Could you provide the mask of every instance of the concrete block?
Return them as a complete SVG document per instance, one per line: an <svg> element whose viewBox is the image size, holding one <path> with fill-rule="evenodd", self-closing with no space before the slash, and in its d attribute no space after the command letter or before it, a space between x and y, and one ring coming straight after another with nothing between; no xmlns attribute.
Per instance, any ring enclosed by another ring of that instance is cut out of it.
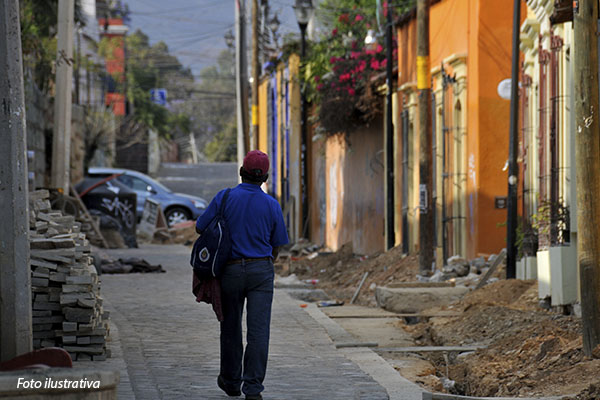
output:
<svg viewBox="0 0 600 400"><path fill-rule="evenodd" d="M52 347L56 347L56 341L54 340L48 339L41 340L40 347L45 348Z"/></svg>
<svg viewBox="0 0 600 400"><path fill-rule="evenodd" d="M43 287L48 286L49 282L49 280L45 278L32 277L31 280L31 284L32 286L36 286Z"/></svg>
<svg viewBox="0 0 600 400"><path fill-rule="evenodd" d="M44 339L55 338L56 336L55 332L52 330L48 330L50 331L34 331L33 334L33 339Z"/></svg>
<svg viewBox="0 0 600 400"><path fill-rule="evenodd" d="M33 325L33 332L44 331L48 331L52 329L53 324L35 324L37 325Z"/></svg>
<svg viewBox="0 0 600 400"><path fill-rule="evenodd" d="M551 305L555 306L571 304L577 302L577 254L574 246L550 247L550 271L552 284L551 287Z"/></svg>
<svg viewBox="0 0 600 400"><path fill-rule="evenodd" d="M87 276L83 275L84 276L67 276L66 279L66 283L69 284L91 284L95 283L93 277L88 275Z"/></svg>
<svg viewBox="0 0 600 400"><path fill-rule="evenodd" d="M458 300L468 293L469 289L463 286L457 286L455 287L441 287L419 288L399 288L377 287L375 295L378 306L392 312L401 313L416 313L426 309L438 306L445 305Z"/></svg>
<svg viewBox="0 0 600 400"><path fill-rule="evenodd" d="M36 294L34 300L37 302L48 302L49 300L49 295L47 294L38 294L40 293Z"/></svg>
<svg viewBox="0 0 600 400"><path fill-rule="evenodd" d="M90 336L90 343L93 344L104 344L106 341L105 337L101 335L93 335L95 336Z"/></svg>
<svg viewBox="0 0 600 400"><path fill-rule="evenodd" d="M63 292L64 293L70 293L87 292L91 292L92 290L92 286L90 285L76 285L66 284L62 286Z"/></svg>
<svg viewBox="0 0 600 400"><path fill-rule="evenodd" d="M52 315L52 311L50 310L33 310L32 313L32 317L48 317Z"/></svg>
<svg viewBox="0 0 600 400"><path fill-rule="evenodd" d="M32 277L39 278L49 279L50 275L50 273L48 269L46 268L39 268L39 267L32 271Z"/></svg>
<svg viewBox="0 0 600 400"><path fill-rule="evenodd" d="M64 346L64 349L69 352L85 353L92 354L103 354L104 352L104 348L100 346Z"/></svg>
<svg viewBox="0 0 600 400"><path fill-rule="evenodd" d="M64 307L63 310L66 320L72 322L90 323L94 315L94 309L86 309L70 307Z"/></svg>
<svg viewBox="0 0 600 400"><path fill-rule="evenodd" d="M523 259L525 266L525 279L529 280L532 279L537 279L537 259L536 257L528 256Z"/></svg>
<svg viewBox="0 0 600 400"><path fill-rule="evenodd" d="M77 338L77 344L80 345L86 345L91 343L91 341L90 336L82 336Z"/></svg>
<svg viewBox="0 0 600 400"><path fill-rule="evenodd" d="M537 252L537 266L538 288L538 299L544 299L551 296L551 284L550 261L550 254L549 250L543 250Z"/></svg>
<svg viewBox="0 0 600 400"><path fill-rule="evenodd" d="M77 337L73 335L63 335L62 340L63 344L76 344L77 342Z"/></svg>
<svg viewBox="0 0 600 400"><path fill-rule="evenodd" d="M64 332L75 332L77 329L77 325L79 325L75 322L71 322L65 321L62 324L62 328Z"/></svg>
<svg viewBox="0 0 600 400"><path fill-rule="evenodd" d="M36 310L45 310L60 311L62 306L58 303L50 302L37 302L37 301L33 303L33 309Z"/></svg>
<svg viewBox="0 0 600 400"><path fill-rule="evenodd" d="M64 273L54 272L50 274L50 280L54 282L63 283L67 282L66 281L66 276Z"/></svg>
<svg viewBox="0 0 600 400"><path fill-rule="evenodd" d="M64 317L61 315L52 315L54 316L42 317L33 317L32 320L32 324L37 324L56 323L61 323L64 321Z"/></svg>
<svg viewBox="0 0 600 400"><path fill-rule="evenodd" d="M46 268L50 270L56 270L57 268L57 264L43 260L32 258L30 262L31 266L34 267L42 267Z"/></svg>
<svg viewBox="0 0 600 400"><path fill-rule="evenodd" d="M86 308L94 308L96 304L96 301L93 299L79 299L77 300L77 304L79 307Z"/></svg>
<svg viewBox="0 0 600 400"><path fill-rule="evenodd" d="M516 278L522 280L526 279L525 278L525 266L524 259L521 259L516 262Z"/></svg>

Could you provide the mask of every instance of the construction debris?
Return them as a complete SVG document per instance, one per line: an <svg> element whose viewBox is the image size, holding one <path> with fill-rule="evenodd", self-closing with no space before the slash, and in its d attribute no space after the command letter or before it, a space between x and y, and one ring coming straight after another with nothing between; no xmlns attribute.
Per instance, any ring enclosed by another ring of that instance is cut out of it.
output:
<svg viewBox="0 0 600 400"><path fill-rule="evenodd" d="M135 258L128 258L126 259L118 259L117 261L104 259L101 262L101 273L106 274L138 273L163 273L167 272L162 267L162 265L152 265L143 259Z"/></svg>
<svg viewBox="0 0 600 400"><path fill-rule="evenodd" d="M90 256L90 245L85 234L81 232L81 223L75 221L74 216L65 216L62 212L52 210L47 189L29 192L30 212L30 260L31 268L33 343L34 349L59 346L68 351L73 360L105 360L109 353L106 347L106 338L109 329L108 314L103 309L100 293L100 281Z"/></svg>

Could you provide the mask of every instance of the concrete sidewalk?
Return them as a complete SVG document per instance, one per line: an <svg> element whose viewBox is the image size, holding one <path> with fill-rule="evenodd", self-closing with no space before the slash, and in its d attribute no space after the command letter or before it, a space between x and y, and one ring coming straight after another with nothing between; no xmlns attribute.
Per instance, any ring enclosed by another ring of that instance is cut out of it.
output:
<svg viewBox="0 0 600 400"><path fill-rule="evenodd" d="M209 305L196 303L191 292L191 269L189 265L189 248L182 246L146 245L139 249L108 251L114 257L141 257L154 264L162 264L168 273L157 274L102 275L102 291L107 309L111 310L111 325L117 328L117 335L112 335L110 344L114 357L103 363L95 363L99 367L108 369L116 368L121 371L121 385L119 389L119 399L224 399L229 398L215 386L219 363L218 323ZM269 362L263 395L265 399L291 400L384 399L421 400L420 393L414 392L410 382L405 382L383 359L366 349L336 350L322 324L336 324L315 308L308 313L284 292L276 289L274 302Z"/></svg>

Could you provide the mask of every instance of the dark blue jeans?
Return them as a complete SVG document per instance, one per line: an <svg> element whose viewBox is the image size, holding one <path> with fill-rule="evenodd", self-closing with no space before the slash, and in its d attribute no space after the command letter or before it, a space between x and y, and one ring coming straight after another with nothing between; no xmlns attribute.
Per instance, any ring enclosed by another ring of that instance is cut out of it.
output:
<svg viewBox="0 0 600 400"><path fill-rule="evenodd" d="M243 381L242 390L246 395L253 395L261 393L264 389L262 383L265 377L268 355L270 329L271 309L273 297L274 268L272 262L267 260L262 260L239 264L227 265L221 278L222 302L224 320L221 324L220 344L221 348L221 361L220 374L227 387L238 388ZM242 314L245 301L247 301L247 345L244 353L242 339Z"/></svg>

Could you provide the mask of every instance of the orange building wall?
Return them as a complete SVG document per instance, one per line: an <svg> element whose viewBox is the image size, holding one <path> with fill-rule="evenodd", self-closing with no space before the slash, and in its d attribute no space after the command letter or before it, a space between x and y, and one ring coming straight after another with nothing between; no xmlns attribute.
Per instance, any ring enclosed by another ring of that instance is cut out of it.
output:
<svg viewBox="0 0 600 400"><path fill-rule="evenodd" d="M473 44L478 55L476 63L470 70L474 72L477 85L472 89L478 96L478 120L473 123L478 140L474 155L477 174L477 207L479 213L477 220L478 235L474 237L478 251L484 253L496 252L505 245L506 229L497 225L506 221L506 210L494 208L494 196L507 196L507 172L502 171L508 156L509 120L509 111L510 101L501 99L497 92L497 83L511 76L512 7L508 6L506 1L488 0L482 8L477 1L477 13L472 14L478 29L477 41Z"/></svg>
<svg viewBox="0 0 600 400"><path fill-rule="evenodd" d="M505 244L506 229L497 225L506 220L506 210L494 209L494 197L507 195L507 174L501 170L508 156L509 101L499 98L496 88L499 82L510 77L510 68L512 28L512 6L504 0L443 0L431 6L430 13L430 65L432 69L440 66L443 59L454 54L467 54L467 164L465 169L467 173L467 257L473 257L480 253L498 252ZM399 49L398 55L399 71L399 85L416 82L416 20L414 19L398 27ZM403 109L400 103L399 112Z"/></svg>
<svg viewBox="0 0 600 400"><path fill-rule="evenodd" d="M430 66L433 68L440 65L443 59L453 54L466 53L468 49L469 13L469 0L447 0L434 4L430 9ZM416 82L416 20L414 19L398 29L399 45L399 85L410 82Z"/></svg>
<svg viewBox="0 0 600 400"><path fill-rule="evenodd" d="M125 64L124 35L103 33L102 36L107 38L113 42L114 46L112 57L109 59L105 60L105 64L106 72L113 77L117 83L123 83L125 80ZM125 115L125 95L118 93L107 93L105 97L105 105L111 107L114 115L121 116ZM108 25L123 25L123 19L108 18ZM102 32L107 21L103 18L99 18L98 21L101 32Z"/></svg>

